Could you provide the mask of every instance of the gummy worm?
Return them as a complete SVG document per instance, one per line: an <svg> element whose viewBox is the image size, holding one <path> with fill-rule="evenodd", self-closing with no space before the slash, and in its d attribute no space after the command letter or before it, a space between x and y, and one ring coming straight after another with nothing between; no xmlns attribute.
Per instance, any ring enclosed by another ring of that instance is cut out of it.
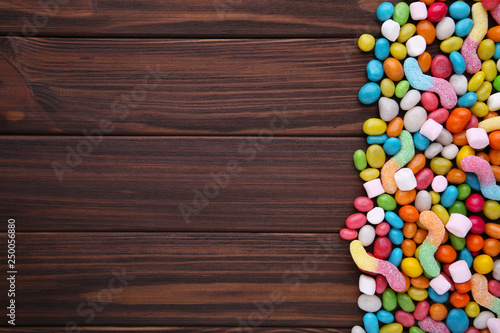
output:
<svg viewBox="0 0 500 333"><path fill-rule="evenodd" d="M494 312L500 317L500 299L492 295L488 290L488 283L487 279L483 274L475 273L471 279L471 289L473 298L478 304L487 308Z"/></svg>
<svg viewBox="0 0 500 333"><path fill-rule="evenodd" d="M457 95L450 83L446 80L423 74L418 64L418 62L415 58L409 57L404 61L404 73L411 86L415 89L437 93L440 97L441 105L447 109L452 109L457 103Z"/></svg>
<svg viewBox="0 0 500 333"><path fill-rule="evenodd" d="M385 276L390 286L394 291L401 292L405 290L406 286L406 282L404 277L397 267L388 261L369 256L359 240L353 240L350 245L350 249L351 255L358 268L371 273L376 273Z"/></svg>
<svg viewBox="0 0 500 333"><path fill-rule="evenodd" d="M384 165L381 170L381 182L383 187L386 193L393 194L398 190L397 185L394 178L395 173L411 161L415 154L414 146L413 141L411 134L407 131L403 130L398 137L398 138L401 143L401 147L400 151L389 160Z"/></svg>
<svg viewBox="0 0 500 333"><path fill-rule="evenodd" d="M462 45L461 52L466 64L466 71L470 74L474 74L478 72L481 68L482 63L477 54L477 49L480 43L487 34L488 26L488 16L487 12L483 7L481 3L475 3L472 7L472 15L473 25L472 29Z"/></svg>
<svg viewBox="0 0 500 333"><path fill-rule="evenodd" d="M422 320L418 322L418 325L423 331L431 333L450 333L450 332L445 323L438 321L433 320L431 317L427 317Z"/></svg>
<svg viewBox="0 0 500 333"><path fill-rule="evenodd" d="M425 273L432 277L437 277L440 273L440 268L434 256L435 253L445 237L445 231L444 224L434 212L430 211L424 211L420 213L420 221L424 227L428 230L428 234L420 248L419 255L419 261Z"/></svg>
<svg viewBox="0 0 500 333"><path fill-rule="evenodd" d="M500 116L496 116L498 117L493 117L482 121L478 124L478 128L482 128L488 133L493 131L500 130Z"/></svg>
<svg viewBox="0 0 500 333"><path fill-rule="evenodd" d="M472 172L476 174L478 178L480 184L481 192L483 196L489 199L496 200L500 200L500 186L498 186L491 167L489 163L485 160L477 156L473 155L469 155L464 157L461 162L461 166L464 171L468 172Z"/></svg>

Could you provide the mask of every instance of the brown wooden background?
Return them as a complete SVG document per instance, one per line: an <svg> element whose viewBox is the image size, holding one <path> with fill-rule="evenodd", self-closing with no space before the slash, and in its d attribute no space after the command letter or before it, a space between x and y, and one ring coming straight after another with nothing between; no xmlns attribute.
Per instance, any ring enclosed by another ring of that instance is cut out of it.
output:
<svg viewBox="0 0 500 333"><path fill-rule="evenodd" d="M64 332L66 323L75 323L81 331L249 332L242 323L252 321L256 332L349 332L352 326L361 323L361 312L356 308L358 272L348 254L348 244L337 236L347 216L354 212L352 200L365 192L351 161L352 152L365 145L361 130L363 121L377 114L375 107L366 107L357 102L357 91L365 81L365 66L371 57L358 51L356 39L363 32L378 34L379 27L374 14L379 1L301 0L119 0L53 0L45 10L38 0L0 1L0 208L0 257L4 258L7 219L17 219L17 332ZM196 191L212 182L211 173L225 172L229 163L239 170L186 224L178 205L192 205ZM95 319L77 312L79 305L107 290L114 271L132 276L127 286L112 295L112 301L95 311ZM5 280L6 263L3 258L0 265L1 332L10 331L5 314L7 284ZM65 165L72 163L58 180L52 164ZM67 156L72 150L91 149L79 160ZM158 72L156 84L144 85L149 70ZM277 112L286 118L286 126L274 127ZM112 126L102 138L95 132L104 124ZM94 133L93 144L85 137L87 132Z"/></svg>

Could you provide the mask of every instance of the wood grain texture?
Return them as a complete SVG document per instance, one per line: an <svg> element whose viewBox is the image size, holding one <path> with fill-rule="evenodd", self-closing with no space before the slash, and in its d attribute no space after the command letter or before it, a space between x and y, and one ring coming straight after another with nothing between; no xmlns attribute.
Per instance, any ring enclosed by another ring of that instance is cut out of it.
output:
<svg viewBox="0 0 500 333"><path fill-rule="evenodd" d="M349 327L361 321L361 311L357 309L357 270L348 253L348 242L341 240L337 234L197 233L18 233L16 238L18 279L16 286L17 326L64 326L72 320L76 325L107 326L227 326L231 327L257 326L298 327ZM6 280L2 279L0 287L7 288Z"/></svg>
<svg viewBox="0 0 500 333"><path fill-rule="evenodd" d="M270 128L272 120L277 112L286 114L287 122L274 127L274 135L315 136L362 136L362 121L378 114L376 106L365 106L358 102L357 95L359 88L367 81L365 67L370 58L358 50L356 39L215 40L115 39L84 39L14 38L17 54L7 38L0 39L0 133L35 134L79 134L99 127L102 119L113 120L114 130L106 135L254 135Z"/></svg>
<svg viewBox="0 0 500 333"><path fill-rule="evenodd" d="M83 326L79 327L80 333L93 332L99 332L103 333L108 332L144 332L189 333L234 333L245 332L238 327L153 327L149 326L133 327L112 327L110 326L96 327ZM352 330L348 328L344 329L340 328L326 328L272 327L253 327L251 332L258 333L347 333ZM6 332L43 333L47 332L56 333L68 333L63 327L33 327L11 328L4 328L0 327L0 332Z"/></svg>
<svg viewBox="0 0 500 333"><path fill-rule="evenodd" d="M0 33L7 34L12 33L21 36L76 36L81 37L102 36L115 37L120 36L151 37L226 37L243 36L248 37L291 36L295 37L306 36L351 37L366 31L378 33L375 11L379 2L372 0L361 0L350 3L332 0L313 1L297 0L257 0L253 1L231 0L190 0L186 1L138 0L115 1L111 0L41 0L28 0L21 2L2 0L0 4L2 11L0 23ZM54 3L47 9L43 8L42 3Z"/></svg>
<svg viewBox="0 0 500 333"><path fill-rule="evenodd" d="M86 156L76 154L77 149L84 149L89 141L83 138L60 136L2 136L0 140L0 183L3 189L0 193L0 218L17 218L19 231L214 231L337 232L343 227L345 218L354 212L352 201L356 196L365 195L362 182L352 164L352 153L365 145L362 138L270 138L264 143L258 138L168 137L107 137ZM180 203L195 210L186 222L179 207ZM58 180L53 167L55 161L63 181ZM206 207L197 193L206 191ZM222 185L216 186L215 178ZM241 169L230 173L236 167Z"/></svg>

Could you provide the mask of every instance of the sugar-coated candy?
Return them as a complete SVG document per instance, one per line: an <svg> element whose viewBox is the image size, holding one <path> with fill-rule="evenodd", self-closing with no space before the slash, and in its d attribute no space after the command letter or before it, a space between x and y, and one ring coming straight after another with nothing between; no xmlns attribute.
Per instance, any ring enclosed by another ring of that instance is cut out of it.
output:
<svg viewBox="0 0 500 333"><path fill-rule="evenodd" d="M488 24L488 15L486 11L480 3L475 3L472 7L472 15L473 25L472 29L463 44L461 49L461 53L466 63L466 71L471 74L478 72L481 68L481 61L476 53L480 43L482 39L486 36Z"/></svg>
<svg viewBox="0 0 500 333"><path fill-rule="evenodd" d="M462 169L467 172L472 172L476 174L478 178L481 187L481 191L484 197L495 200L500 200L500 186L496 184L496 181L493 174L491 167L488 162L481 158L476 156L465 156L461 162Z"/></svg>
<svg viewBox="0 0 500 333"><path fill-rule="evenodd" d="M422 320L418 322L419 327L426 332L431 333L450 333L449 329L447 328L446 324L440 321L436 321L429 317L427 317Z"/></svg>
<svg viewBox="0 0 500 333"><path fill-rule="evenodd" d="M421 265L426 274L432 277L438 276L440 272L439 266L434 258L434 254L441 243L445 235L444 225L435 213L431 211L424 211L420 213L420 223L428 229L428 234L420 248L419 259Z"/></svg>
<svg viewBox="0 0 500 333"><path fill-rule="evenodd" d="M478 304L485 307L494 312L498 316L500 316L500 299L492 295L488 290L487 282L487 278L482 274L476 273L471 277L472 286L471 290L473 298Z"/></svg>

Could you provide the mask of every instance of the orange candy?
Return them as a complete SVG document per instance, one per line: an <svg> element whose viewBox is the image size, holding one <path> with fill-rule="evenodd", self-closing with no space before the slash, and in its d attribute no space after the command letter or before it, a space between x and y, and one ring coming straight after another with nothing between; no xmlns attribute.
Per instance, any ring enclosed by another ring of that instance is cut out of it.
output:
<svg viewBox="0 0 500 333"><path fill-rule="evenodd" d="M491 162L490 161L489 155L484 152L480 152L475 155L487 161L487 162Z"/></svg>
<svg viewBox="0 0 500 333"><path fill-rule="evenodd" d="M415 223L405 222L402 231L405 238L413 238L415 235L417 231L417 226Z"/></svg>
<svg viewBox="0 0 500 333"><path fill-rule="evenodd" d="M463 171L459 169L455 168L452 168L448 173L446 177L449 183L454 184L460 184L465 182L466 178L466 173Z"/></svg>
<svg viewBox="0 0 500 333"><path fill-rule="evenodd" d="M498 115L498 113L493 111L490 111L484 118L483 116L483 120L489 119L490 118L497 117Z"/></svg>
<svg viewBox="0 0 500 333"><path fill-rule="evenodd" d="M489 238L484 241L483 252L488 255L492 257L496 257L500 252L500 241L496 239L492 238Z"/></svg>
<svg viewBox="0 0 500 333"><path fill-rule="evenodd" d="M490 163L493 165L500 165L500 150L498 150L490 149L489 154Z"/></svg>
<svg viewBox="0 0 500 333"><path fill-rule="evenodd" d="M464 130L460 131L460 132L453 134L453 143L458 146L464 146L468 144L468 141L466 135L466 131Z"/></svg>
<svg viewBox="0 0 500 333"><path fill-rule="evenodd" d="M442 241L441 244L445 244L448 240L449 238L449 234L447 230L445 230L445 233Z"/></svg>
<svg viewBox="0 0 500 333"><path fill-rule="evenodd" d="M435 1L436 0L421 0L423 1L420 1L424 3L428 6L432 5Z"/></svg>
<svg viewBox="0 0 500 333"><path fill-rule="evenodd" d="M492 165L491 167L495 178L497 182L500 182L500 166L496 165Z"/></svg>
<svg viewBox="0 0 500 333"><path fill-rule="evenodd" d="M427 237L428 231L422 229L418 229L413 239L414 240L416 244L422 244L426 237Z"/></svg>
<svg viewBox="0 0 500 333"><path fill-rule="evenodd" d="M404 72L403 67L400 61L394 58L390 57L383 62L383 65L384 71L388 78L395 82L400 81L401 81L404 76Z"/></svg>
<svg viewBox="0 0 500 333"><path fill-rule="evenodd" d="M423 73L424 73L428 72L431 66L432 58L429 52L423 52L423 53L419 55L417 59L418 61L419 66Z"/></svg>
<svg viewBox="0 0 500 333"><path fill-rule="evenodd" d="M405 257L411 257L414 255L416 248L416 243L411 239L405 239L401 245L401 249Z"/></svg>
<svg viewBox="0 0 500 333"><path fill-rule="evenodd" d="M406 283L405 288L402 292L407 292L411 286L411 281L410 277L403 273L402 274L404 278Z"/></svg>
<svg viewBox="0 0 500 333"><path fill-rule="evenodd" d="M473 252L475 252L479 251L483 248L484 244L484 240L481 235L474 234L470 234L466 236L466 245L469 250Z"/></svg>
<svg viewBox="0 0 500 333"><path fill-rule="evenodd" d="M415 201L416 195L416 189L414 189L407 191L402 191L398 189L395 194L395 198L396 202L400 205L407 205Z"/></svg>
<svg viewBox="0 0 500 333"><path fill-rule="evenodd" d="M495 42L500 42L500 26L497 25L489 29L487 33L487 38L492 40Z"/></svg>
<svg viewBox="0 0 500 333"><path fill-rule="evenodd" d="M401 207L399 211L399 215L403 221L408 222L416 222L419 218L419 213L417 209L414 206L410 205L406 205Z"/></svg>
<svg viewBox="0 0 500 333"><path fill-rule="evenodd" d="M414 156L412 160L408 163L407 168L411 169L414 174L416 174L424 168L426 163L426 158L424 154L418 154Z"/></svg>
<svg viewBox="0 0 500 333"><path fill-rule="evenodd" d="M467 293L463 293L455 292L450 296L450 303L456 308L464 308L470 301L470 297Z"/></svg>
<svg viewBox="0 0 500 333"><path fill-rule="evenodd" d="M457 292L461 293L465 293L470 292L472 284L470 279L469 281L462 283L454 283L454 285L456 289Z"/></svg>
<svg viewBox="0 0 500 333"><path fill-rule="evenodd" d="M423 275L411 279L411 283L415 288L422 289L426 289L429 287L430 283L429 279Z"/></svg>
<svg viewBox="0 0 500 333"><path fill-rule="evenodd" d="M463 130L467 124L471 117L471 112L467 109L462 107L458 107L453 110L450 114L449 118L446 122L446 128L452 133L457 133Z"/></svg>
<svg viewBox="0 0 500 333"><path fill-rule="evenodd" d="M434 26L430 21L426 20L421 20L416 26L416 31L417 35L423 36L425 40L427 45L431 45L435 39L436 37L436 30Z"/></svg>
<svg viewBox="0 0 500 333"><path fill-rule="evenodd" d="M435 258L441 262L444 263L450 263L454 262L457 257L457 254L454 248L450 245L440 245L436 251L435 254Z"/></svg>
<svg viewBox="0 0 500 333"><path fill-rule="evenodd" d="M402 132L403 126L403 119L399 117L396 117L390 121L387 127L386 133L388 136L389 137L397 137Z"/></svg>
<svg viewBox="0 0 500 333"><path fill-rule="evenodd" d="M500 131L494 131L489 134L490 146L492 148L496 150L500 150Z"/></svg>
<svg viewBox="0 0 500 333"><path fill-rule="evenodd" d="M485 230L485 232L487 235L496 239L500 239L500 225L495 223L486 223Z"/></svg>
<svg viewBox="0 0 500 333"><path fill-rule="evenodd" d="M431 306L429 312L431 318L436 321L440 321L444 320L447 316L448 312L446 306L440 303L436 303L432 305Z"/></svg>

